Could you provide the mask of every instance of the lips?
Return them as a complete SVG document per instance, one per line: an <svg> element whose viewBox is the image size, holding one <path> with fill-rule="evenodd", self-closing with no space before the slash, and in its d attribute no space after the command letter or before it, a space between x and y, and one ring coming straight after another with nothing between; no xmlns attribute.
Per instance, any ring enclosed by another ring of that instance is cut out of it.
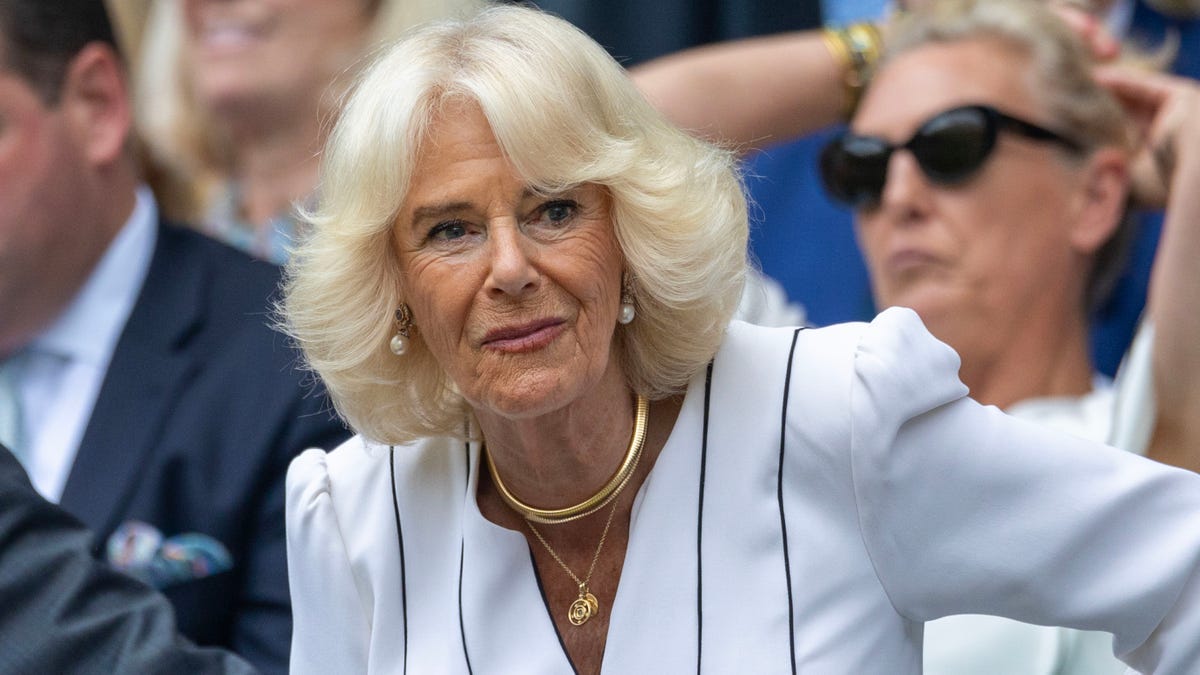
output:
<svg viewBox="0 0 1200 675"><path fill-rule="evenodd" d="M914 273L922 268L938 264L939 260L935 255L916 248L904 248L891 253L886 260L886 269L889 274L895 276L902 276Z"/></svg>
<svg viewBox="0 0 1200 675"><path fill-rule="evenodd" d="M208 49L233 49L248 46L258 37L257 31L245 26L230 24L217 24L207 25L200 31L200 41Z"/></svg>
<svg viewBox="0 0 1200 675"><path fill-rule="evenodd" d="M513 353L537 350L547 346L565 330L565 321L555 318L548 318L517 325L502 326L487 332L481 344L482 348L496 351Z"/></svg>

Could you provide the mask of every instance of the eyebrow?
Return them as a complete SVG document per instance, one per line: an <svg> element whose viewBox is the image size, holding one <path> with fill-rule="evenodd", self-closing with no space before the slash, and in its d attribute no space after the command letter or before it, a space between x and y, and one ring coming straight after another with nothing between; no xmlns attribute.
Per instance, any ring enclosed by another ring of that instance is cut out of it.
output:
<svg viewBox="0 0 1200 675"><path fill-rule="evenodd" d="M412 213L411 222L416 223L426 220L443 218L448 215L477 208L475 204L469 201L459 200L449 202L418 206ZM545 196L526 186L520 196L520 202L533 197Z"/></svg>
<svg viewBox="0 0 1200 675"><path fill-rule="evenodd" d="M414 223L429 219L436 219L452 213L459 212L473 208L473 204L466 201L456 201L446 203L423 206L417 208L413 211L411 219Z"/></svg>

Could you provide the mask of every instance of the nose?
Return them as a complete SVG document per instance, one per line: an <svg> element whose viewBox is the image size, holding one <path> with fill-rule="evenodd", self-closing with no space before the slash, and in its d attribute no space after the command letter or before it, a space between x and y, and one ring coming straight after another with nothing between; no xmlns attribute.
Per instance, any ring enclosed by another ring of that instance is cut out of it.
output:
<svg viewBox="0 0 1200 675"><path fill-rule="evenodd" d="M535 287L539 278L539 273L531 256L534 252L529 249L534 245L519 230L515 225L504 224L491 227L489 233L489 245L490 267L487 283L490 292L497 294L520 295Z"/></svg>
<svg viewBox="0 0 1200 675"><path fill-rule="evenodd" d="M900 224L916 221L925 211L930 194L931 186L911 152L901 149L893 153L889 160L886 179L880 199L878 213L887 220Z"/></svg>

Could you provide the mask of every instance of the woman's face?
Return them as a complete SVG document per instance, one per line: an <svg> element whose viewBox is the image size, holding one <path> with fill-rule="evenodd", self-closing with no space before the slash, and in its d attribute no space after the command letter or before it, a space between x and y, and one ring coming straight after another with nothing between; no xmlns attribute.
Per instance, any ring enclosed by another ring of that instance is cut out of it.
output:
<svg viewBox="0 0 1200 675"><path fill-rule="evenodd" d="M535 194L505 158L477 105L451 105L438 116L419 156L410 189L393 230L404 288L404 300L412 309L417 333L471 405L512 419L535 416L565 407L595 387L607 370L618 366L611 352L620 296L623 258L615 236L607 193L596 185L585 185L549 196Z"/></svg>
<svg viewBox="0 0 1200 675"><path fill-rule="evenodd" d="M370 22L366 0L184 0L187 62L195 90L202 103L217 110L259 105L266 101L296 107L297 111L311 115L317 112L317 98L326 93L331 82L358 59L365 44Z"/></svg>
<svg viewBox="0 0 1200 675"><path fill-rule="evenodd" d="M1070 225L1079 208L1084 187L1082 163L1065 160L1061 146L1001 130L992 153L979 170L963 183L943 187L927 178L909 151L894 151L888 165L886 182L879 206L856 213L856 233L867 262L878 307L905 306L916 310L934 333L961 351L981 341L998 339L1018 325L1025 313L1050 301L1057 293L1079 293L1086 273L1086 260L1071 240ZM1010 115L1061 132L1032 96L1030 60L993 41L974 40L924 46L896 57L877 74L851 125L855 133L881 137L893 144L904 144L922 124L943 111L967 104L988 104ZM1071 311L1082 305L1082 297L1056 299Z"/></svg>

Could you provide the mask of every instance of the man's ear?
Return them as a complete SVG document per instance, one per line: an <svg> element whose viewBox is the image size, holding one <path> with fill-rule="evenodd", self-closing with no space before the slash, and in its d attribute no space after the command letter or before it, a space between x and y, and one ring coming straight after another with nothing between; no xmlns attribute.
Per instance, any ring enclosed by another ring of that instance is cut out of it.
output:
<svg viewBox="0 0 1200 675"><path fill-rule="evenodd" d="M112 48L102 43L96 42L87 45L71 60L64 78L58 106L74 129L78 146L88 160L99 167L114 163L123 154L131 132L132 112L128 86L122 63Z"/></svg>
<svg viewBox="0 0 1200 675"><path fill-rule="evenodd" d="M1082 188L1077 216L1070 230L1070 241L1080 254L1093 254L1113 235L1121 221L1127 202L1129 187L1129 159L1125 152L1115 147L1098 149L1089 160Z"/></svg>

